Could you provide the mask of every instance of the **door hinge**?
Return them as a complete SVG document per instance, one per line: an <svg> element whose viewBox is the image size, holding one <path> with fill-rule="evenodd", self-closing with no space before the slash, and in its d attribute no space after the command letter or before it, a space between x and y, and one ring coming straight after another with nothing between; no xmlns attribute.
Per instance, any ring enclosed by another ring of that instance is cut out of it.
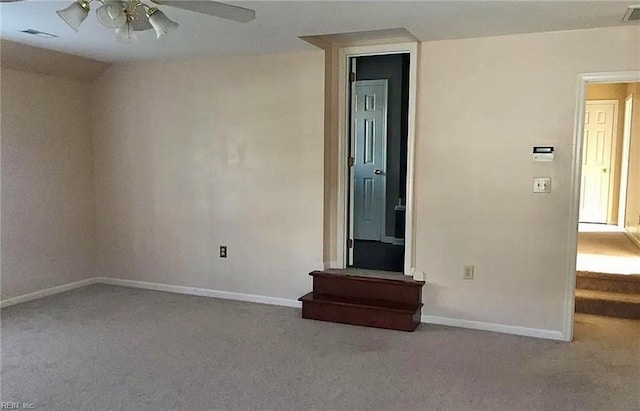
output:
<svg viewBox="0 0 640 411"><path fill-rule="evenodd" d="M348 239L347 242L347 246L349 249L353 248L353 239Z"/></svg>
<svg viewBox="0 0 640 411"><path fill-rule="evenodd" d="M355 82L356 80L356 73L354 72L350 72L349 75L349 81L351 82Z"/></svg>
<svg viewBox="0 0 640 411"><path fill-rule="evenodd" d="M355 161L354 157L349 157L348 160L348 166L350 167L354 166L355 162Z"/></svg>

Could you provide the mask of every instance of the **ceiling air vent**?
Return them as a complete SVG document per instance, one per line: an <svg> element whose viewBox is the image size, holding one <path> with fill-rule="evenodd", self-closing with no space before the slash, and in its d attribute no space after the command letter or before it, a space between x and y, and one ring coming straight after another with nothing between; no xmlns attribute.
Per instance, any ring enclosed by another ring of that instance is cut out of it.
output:
<svg viewBox="0 0 640 411"><path fill-rule="evenodd" d="M640 21L640 5L631 5L633 6L629 6L627 11L624 16L622 20L623 22L632 21Z"/></svg>
<svg viewBox="0 0 640 411"><path fill-rule="evenodd" d="M38 30L30 29L26 29L28 30L21 30L22 33L28 34L40 37L47 38L54 38L58 37L57 35L40 31Z"/></svg>

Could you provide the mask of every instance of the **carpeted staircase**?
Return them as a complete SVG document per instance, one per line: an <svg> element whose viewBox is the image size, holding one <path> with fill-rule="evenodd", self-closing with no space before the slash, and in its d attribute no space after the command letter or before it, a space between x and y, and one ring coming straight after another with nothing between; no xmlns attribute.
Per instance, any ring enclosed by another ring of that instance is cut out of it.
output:
<svg viewBox="0 0 640 411"><path fill-rule="evenodd" d="M375 276L355 274L339 270L314 271L309 274L313 277L313 291L299 298L302 303L302 318L405 331L413 331L420 324L421 318L422 296L422 287L425 281L418 281L410 277L398 274Z"/></svg>
<svg viewBox="0 0 640 411"><path fill-rule="evenodd" d="M640 320L640 275L631 275L609 274L589 272L577 272L575 307L576 312L622 318L635 319Z"/></svg>

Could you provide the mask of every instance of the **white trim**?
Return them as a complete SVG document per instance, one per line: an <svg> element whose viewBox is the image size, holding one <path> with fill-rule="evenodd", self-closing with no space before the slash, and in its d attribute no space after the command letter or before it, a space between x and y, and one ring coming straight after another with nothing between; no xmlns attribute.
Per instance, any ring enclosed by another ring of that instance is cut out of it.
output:
<svg viewBox="0 0 640 411"><path fill-rule="evenodd" d="M571 197L567 230L568 234L566 264L566 275L563 322L562 340L570 342L573 338L575 294L578 226L579 214L582 149L584 128L584 115L586 104L586 83L607 83L640 82L640 71L628 71L624 72L579 74L577 80L577 87L574 124L571 183Z"/></svg>
<svg viewBox="0 0 640 411"><path fill-rule="evenodd" d="M339 266L339 265L338 261L334 260L329 260L331 261L324 261L323 264L324 270L327 270L333 268L338 268Z"/></svg>
<svg viewBox="0 0 640 411"><path fill-rule="evenodd" d="M22 303L45 297L61 293L82 287L100 282L99 278L91 278L49 288L18 296L10 298L0 301L0 308L3 308Z"/></svg>
<svg viewBox="0 0 640 411"><path fill-rule="evenodd" d="M395 237L391 236L383 235L381 239L381 242L388 244L393 244L394 242Z"/></svg>
<svg viewBox="0 0 640 411"><path fill-rule="evenodd" d="M566 341L562 332L554 330L530 328L524 327L501 324L451 318L445 317L422 315L421 322L425 323L470 329L494 332L507 334L554 340Z"/></svg>
<svg viewBox="0 0 640 411"><path fill-rule="evenodd" d="M210 297L224 299L257 303L298 308L302 307L300 301L289 299L224 291L203 288L172 285L157 283L105 277L95 277L88 279L79 281L50 288L15 297L0 301L0 308L6 307L61 293L82 287L94 284L102 284L152 290L182 294Z"/></svg>
<svg viewBox="0 0 640 411"><path fill-rule="evenodd" d="M626 225L626 212L628 188L628 180L630 156L630 145L633 110L633 103L634 95L632 93L625 98L624 115L623 122L624 120L623 128L620 179L620 188L618 210L618 226L625 229Z"/></svg>
<svg viewBox="0 0 640 411"><path fill-rule="evenodd" d="M301 302L296 300L258 295L224 291L202 288L172 285L157 283L105 277L100 277L99 282L103 284L129 287L182 294L217 298L221 299L250 302L257 303L297 308L301 307Z"/></svg>
<svg viewBox="0 0 640 411"><path fill-rule="evenodd" d="M95 277L84 280L55 287L1 301L0 307L6 307L74 289L93 284L103 284L150 290L231 300L297 308L301 308L301 303L297 300L216 290L204 288L172 285L141 281L104 277ZM420 322L426 323L516 335L555 340L566 340L563 333L559 331L523 327L492 323L435 316L423 315ZM424 273L420 272L413 273L417 279L424 279Z"/></svg>
<svg viewBox="0 0 640 411"><path fill-rule="evenodd" d="M640 239L639 239L631 232L625 228L623 232L627 235L627 236L636 246L640 247Z"/></svg>
<svg viewBox="0 0 640 411"><path fill-rule="evenodd" d="M389 244L398 245L404 245L405 243L404 238L397 238L393 236L384 236L382 240L382 242Z"/></svg>
<svg viewBox="0 0 640 411"><path fill-rule="evenodd" d="M354 60L347 58L347 69L349 72L349 92L346 96L347 100L345 107L348 107L349 112L348 117L351 120L347 126L349 134L348 147L346 155L349 163L352 155L355 162L356 123L353 119L353 116L356 111L357 99L352 97L357 95L356 85L356 81L351 82L351 76L357 79L357 65ZM355 220L355 169L352 173L351 167L346 167L347 188L348 192L347 211L346 221L352 223L347 225L347 229L346 238L353 240L352 246L347 249L347 259L344 266L346 267L354 264L355 254L355 224L353 224ZM385 107L388 103L388 88L386 94ZM385 118L385 128L387 127ZM385 142L385 150L386 148L386 140Z"/></svg>
<svg viewBox="0 0 640 411"><path fill-rule="evenodd" d="M419 59L419 53L418 42L401 43L365 46L343 47L339 49L338 68L338 165L337 220L337 265L331 268L345 268L347 263L346 241L348 210L346 199L348 192L348 174L347 164L349 125L347 119L349 114L347 89L349 68L349 61L351 57L408 53L410 57L409 78L409 103L407 143L407 167L405 229L405 248L404 275L411 275L414 269L414 196L416 120L417 78Z"/></svg>

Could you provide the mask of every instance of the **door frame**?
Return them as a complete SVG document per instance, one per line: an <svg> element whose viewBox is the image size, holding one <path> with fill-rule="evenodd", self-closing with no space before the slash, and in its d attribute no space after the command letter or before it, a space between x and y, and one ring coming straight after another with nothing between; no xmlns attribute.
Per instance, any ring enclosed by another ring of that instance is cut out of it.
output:
<svg viewBox="0 0 640 411"><path fill-rule="evenodd" d="M618 226L626 230L626 208L628 189L628 178L630 155L630 145L633 110L633 105L634 95L630 93L625 99L623 132L622 139L622 145L620 177L620 188L618 208ZM629 107L629 113L627 113L627 107Z"/></svg>
<svg viewBox="0 0 640 411"><path fill-rule="evenodd" d="M388 108L388 79L376 79L374 80L357 80L353 82L353 92L360 82L360 84L375 85L380 85L384 87L385 99L385 105L383 115L383 128L385 132L385 138L382 143L382 149L383 153L382 160L383 164L382 168L385 175L387 171L386 163L387 159L387 144L388 126L387 122ZM355 240L354 236L355 198L355 180L352 175L349 179L349 201L348 205L349 209L349 237ZM382 184L383 198L385 201L385 207L381 208L380 225L380 241L382 241L386 235L386 191L387 186L385 177ZM351 121L349 145L349 153L354 153L356 147L355 124ZM350 108L350 117L355 113L355 101L352 100ZM348 263L353 261L353 247L348 251Z"/></svg>
<svg viewBox="0 0 640 411"><path fill-rule="evenodd" d="M613 207L613 203L615 191L615 178L618 173L616 161L616 155L618 143L618 128L619 104L618 100L612 99L585 100L585 111L587 104L612 104L614 108L613 109L612 129L610 157L609 160L609 184L607 196L607 207L605 220L607 224L613 224L616 218L618 213L614 213Z"/></svg>
<svg viewBox="0 0 640 411"><path fill-rule="evenodd" d="M348 167L350 123L349 118L351 108L349 102L350 89L349 76L350 69L349 64L351 58L367 56L399 54L409 54L409 94L407 148L407 171L405 225L405 242L404 275L413 275L415 270L414 242L414 185L416 118L417 84L417 78L419 58L418 42L342 47L338 50L338 151L339 158L338 171L338 214L336 231L337 235L337 268L346 268L348 262L347 241L349 234L349 201L349 171Z"/></svg>
<svg viewBox="0 0 640 411"><path fill-rule="evenodd" d="M577 87L574 122L573 149L571 167L571 193L567 231L568 236L566 262L566 277L563 323L563 341L569 341L573 340L575 300L578 227L580 200L582 157L585 109L586 105L586 84L601 83L623 83L640 82L640 71L626 71L624 72L592 73L579 74L577 80Z"/></svg>

